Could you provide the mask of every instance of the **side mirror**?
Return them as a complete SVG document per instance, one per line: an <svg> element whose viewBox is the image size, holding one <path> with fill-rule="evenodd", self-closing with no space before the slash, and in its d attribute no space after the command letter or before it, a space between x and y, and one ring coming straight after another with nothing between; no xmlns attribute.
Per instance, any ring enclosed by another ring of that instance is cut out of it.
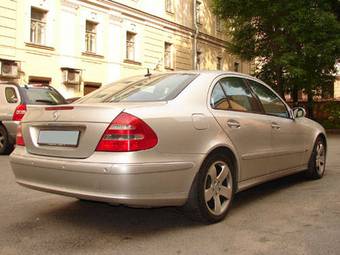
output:
<svg viewBox="0 0 340 255"><path fill-rule="evenodd" d="M306 116L306 112L304 108L301 107L297 107L293 109L293 115L295 119L297 118L301 118Z"/></svg>

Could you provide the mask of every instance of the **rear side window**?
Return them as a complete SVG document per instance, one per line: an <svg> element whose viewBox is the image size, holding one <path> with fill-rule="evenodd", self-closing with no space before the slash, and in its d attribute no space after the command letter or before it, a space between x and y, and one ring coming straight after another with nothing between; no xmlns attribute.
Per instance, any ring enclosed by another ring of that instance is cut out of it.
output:
<svg viewBox="0 0 340 255"><path fill-rule="evenodd" d="M249 112L260 112L260 110L256 100L249 89L241 78L235 77L228 77L220 80L219 84L220 83L222 88L226 95L226 97L229 103L229 108L236 111Z"/></svg>
<svg viewBox="0 0 340 255"><path fill-rule="evenodd" d="M96 91L81 99L76 103L100 103L123 102L137 102L160 101L165 101L173 99L190 83L198 76L195 74L188 74L183 73L179 74L171 74L151 75L150 77L138 76L126 79L104 86Z"/></svg>
<svg viewBox="0 0 340 255"><path fill-rule="evenodd" d="M251 80L247 80L250 86L254 91L258 97L262 104L265 111L265 113L276 116L288 118L289 114L286 107L280 98L268 88L265 86L261 84Z"/></svg>
<svg viewBox="0 0 340 255"><path fill-rule="evenodd" d="M18 97L16 91L13 87L6 87L5 90L5 96L8 103L17 103L18 101Z"/></svg>
<svg viewBox="0 0 340 255"><path fill-rule="evenodd" d="M36 105L52 105L65 104L66 102L62 95L52 88L47 87L41 88L30 87L28 88L23 88L23 90L26 96L27 104Z"/></svg>
<svg viewBox="0 0 340 255"><path fill-rule="evenodd" d="M226 96L222 88L220 83L217 83L214 88L212 92L211 101L211 107L215 109L222 110L226 110L230 108L230 106Z"/></svg>

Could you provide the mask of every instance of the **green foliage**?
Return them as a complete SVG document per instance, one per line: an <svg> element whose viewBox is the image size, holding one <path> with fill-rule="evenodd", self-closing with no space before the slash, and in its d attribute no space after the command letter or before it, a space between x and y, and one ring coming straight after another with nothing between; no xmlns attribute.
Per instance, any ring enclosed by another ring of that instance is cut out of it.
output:
<svg viewBox="0 0 340 255"><path fill-rule="evenodd" d="M319 86L327 88L334 83L335 62L340 56L340 37L339 0L304 0L292 1L254 0L213 0L213 8L216 14L225 20L232 39L226 46L229 52L245 60L255 60L256 67L255 74L278 90L281 95L287 90L297 90L303 88L311 95L313 90Z"/></svg>
<svg viewBox="0 0 340 255"><path fill-rule="evenodd" d="M340 102L332 101L334 102L327 102L323 108L323 110L327 118L323 120L321 120L321 124L326 128L340 128Z"/></svg>

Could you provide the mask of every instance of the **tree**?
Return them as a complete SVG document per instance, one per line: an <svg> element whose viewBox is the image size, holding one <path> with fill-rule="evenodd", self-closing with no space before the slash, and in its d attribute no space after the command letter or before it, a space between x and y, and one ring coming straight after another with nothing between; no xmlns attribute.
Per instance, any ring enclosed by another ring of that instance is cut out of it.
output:
<svg viewBox="0 0 340 255"><path fill-rule="evenodd" d="M329 90L330 85L334 83L335 61L339 58L340 42L339 0L306 0L292 1L254 0L212 0L213 8L216 14L225 20L231 40L227 44L227 49L230 53L239 56L242 60L255 61L255 75L269 84L283 97L285 91L292 91L293 99L297 103L297 93L298 89L304 89L308 95L309 105L311 105L314 91L317 87L322 87L323 91Z"/></svg>

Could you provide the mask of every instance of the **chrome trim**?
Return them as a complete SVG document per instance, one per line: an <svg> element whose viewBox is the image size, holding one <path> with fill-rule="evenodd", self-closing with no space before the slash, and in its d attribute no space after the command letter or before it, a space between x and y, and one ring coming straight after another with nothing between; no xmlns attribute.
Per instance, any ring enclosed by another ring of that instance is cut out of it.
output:
<svg viewBox="0 0 340 255"><path fill-rule="evenodd" d="M28 158L17 154L10 155L10 162L20 165L25 165L51 169L60 169L64 171L71 171L87 173L93 173L114 175L119 174L134 174L151 173L166 172L187 170L192 168L195 166L193 162L164 162L142 163L130 163L124 164L88 162L79 161L75 160L65 160L57 158L56 159L46 158L41 158L32 155Z"/></svg>
<svg viewBox="0 0 340 255"><path fill-rule="evenodd" d="M245 154L240 157L244 160L248 160L261 158L276 157L281 156L294 154L299 153L304 153L309 151L306 147L304 150L298 149L280 150L265 152L260 152Z"/></svg>

